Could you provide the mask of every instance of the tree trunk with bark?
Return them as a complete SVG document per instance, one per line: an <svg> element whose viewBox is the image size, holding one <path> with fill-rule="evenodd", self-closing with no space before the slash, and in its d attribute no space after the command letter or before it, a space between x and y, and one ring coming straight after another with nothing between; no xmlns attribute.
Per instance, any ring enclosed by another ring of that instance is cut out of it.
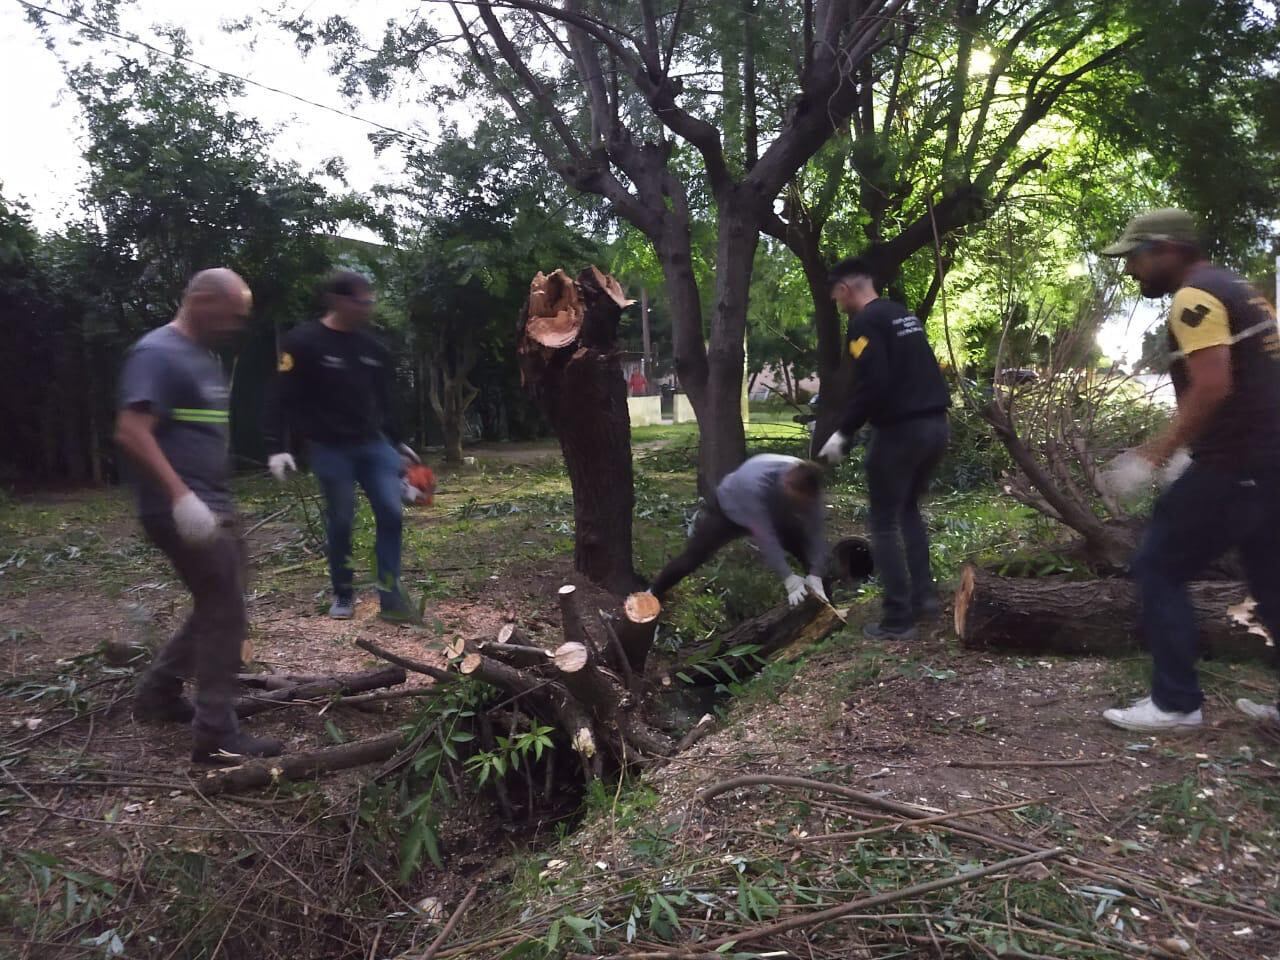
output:
<svg viewBox="0 0 1280 960"><path fill-rule="evenodd" d="M523 384L543 411L559 439L573 490L575 517L575 569L615 593L626 594L640 585L631 560L634 489L629 414L616 337L621 310L629 304L616 280L590 266L573 281L559 269L549 276L538 273L522 315L518 348Z"/></svg>
<svg viewBox="0 0 1280 960"><path fill-rule="evenodd" d="M467 379L474 364L474 350L465 345L461 346L446 344L442 349L430 357L428 371L428 399L442 427L446 463L461 464L463 457L462 445L466 412L479 392ZM459 359L451 356L454 352L460 353Z"/></svg>
<svg viewBox="0 0 1280 960"><path fill-rule="evenodd" d="M1005 578L968 565L963 572L954 600L955 631L966 648L1037 654L1112 656L1130 655L1142 649L1137 588L1131 580L1115 578L1073 582L1055 578ZM1204 655L1237 659L1264 658L1271 655L1264 629L1251 620L1247 588L1241 583L1213 581L1190 583L1189 590Z"/></svg>

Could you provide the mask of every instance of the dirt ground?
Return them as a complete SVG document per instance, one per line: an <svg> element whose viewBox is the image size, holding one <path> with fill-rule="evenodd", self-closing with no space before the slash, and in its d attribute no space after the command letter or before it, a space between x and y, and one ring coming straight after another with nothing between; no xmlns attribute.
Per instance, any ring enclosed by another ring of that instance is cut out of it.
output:
<svg viewBox="0 0 1280 960"><path fill-rule="evenodd" d="M649 868L694 886L687 864L746 855L777 865L772 890L809 888L865 843L810 839L885 823L865 806L812 791L751 785L701 803L697 791L722 780L755 775L806 777L939 813L1002 808L963 818L969 828L1037 848L1068 848L1035 882L1062 901L1061 911L1091 925L1088 949L1057 941L1053 956L1180 956L1255 958L1280 956L1280 898L1276 861L1280 741L1235 713L1230 701L1242 693L1266 700L1273 682L1261 669L1214 663L1207 668L1206 729L1180 738L1146 737L1109 729L1099 711L1142 691L1142 662L997 658L961 650L941 625L914 644L872 645L857 632L871 605L854 605L848 628L794 669L776 665L727 705L717 731L686 753L597 804L576 831L501 823L488 801L460 798L440 828L444 870L427 864L410 883L396 882L394 842L361 813L370 791L388 778L387 768L349 770L303 787L240 797L204 797L187 759L188 731L177 726L138 724L129 711L133 672L95 655L105 641L160 643L185 612L184 596L163 565L137 542L119 502L94 515L97 549L124 560L110 578L40 556L88 522L74 498L42 504L53 519L14 550L50 571L41 583L0 581L0 816L3 826L0 956L244 956L255 941L242 927L273 928L265 904L308 891L329 911L309 934L314 956L412 956L438 934L441 918L476 883L481 897L455 936L454 956L497 957L560 907L612 917L609 906ZM442 647L454 637L488 637L512 617L544 643L559 635L554 590L573 576L565 557L501 564L483 551L511 547L513 527L471 527L466 557L436 553L434 563L458 559L454 588L429 596L425 626L401 629L377 622L372 595L362 596L353 622L324 617L324 567L317 555L296 550L297 524L262 522L251 535L251 553L285 560L250 595L254 670L316 674L360 671L379 662L353 644L366 637L392 652L443 667ZM413 723L417 701L403 698L363 710L308 702L254 717L249 728L283 737L293 751L379 736ZM808 942L809 956L1043 955L964 931L922 946L920 926L877 927L879 920ZM191 940L151 943L172 934L171 913L192 877L158 872L158 858L179 856L235 865L248 879L189 921ZM1016 854L952 834L923 873L968 862L990 862ZM386 846L336 875L308 873L354 862L333 852L357 843ZM903 862L930 859L918 852L934 833L902 830ZM280 885L263 901L251 883L263 875ZM785 937L774 956L806 956ZM208 916L226 926L210 943ZM442 510L478 496L462 490ZM428 687L429 679L411 674L406 686ZM795 912L786 901L765 919ZM657 936L652 921L635 943ZM1106 935L1124 946L1098 946Z"/></svg>

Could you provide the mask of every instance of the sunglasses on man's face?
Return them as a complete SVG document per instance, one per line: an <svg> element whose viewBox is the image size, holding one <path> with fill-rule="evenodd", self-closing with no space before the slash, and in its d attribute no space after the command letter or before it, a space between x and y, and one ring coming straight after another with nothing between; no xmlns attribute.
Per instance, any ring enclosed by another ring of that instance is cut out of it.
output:
<svg viewBox="0 0 1280 960"><path fill-rule="evenodd" d="M1160 246L1160 241L1154 240L1149 240L1142 242L1131 250L1126 256L1126 260L1131 260L1154 251Z"/></svg>
<svg viewBox="0 0 1280 960"><path fill-rule="evenodd" d="M371 297L363 297L353 294L347 296L347 298L355 304L361 306L372 307L377 301Z"/></svg>

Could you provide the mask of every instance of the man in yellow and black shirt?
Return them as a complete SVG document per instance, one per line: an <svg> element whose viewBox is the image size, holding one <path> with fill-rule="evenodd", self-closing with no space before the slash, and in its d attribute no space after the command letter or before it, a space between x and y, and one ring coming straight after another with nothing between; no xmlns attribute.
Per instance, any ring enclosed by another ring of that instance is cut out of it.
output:
<svg viewBox="0 0 1280 960"><path fill-rule="evenodd" d="M1233 272L1210 264L1204 257L1193 218L1181 210L1159 210L1134 217L1118 242L1102 253L1126 258L1125 272L1137 280L1145 297L1173 296L1167 328L1177 406L1175 419L1159 436L1136 451L1124 455L1110 473L1118 493L1144 483L1182 448L1190 449L1191 464L1161 495L1131 570L1141 592L1143 634L1155 661L1151 696L1127 708L1105 711L1105 719L1122 728L1146 732L1200 727L1202 696L1195 668L1198 651L1197 633L1186 584L1222 553L1238 548L1261 624L1280 638L1280 404L1280 338L1274 309L1258 291ZM1276 705L1240 700L1236 706L1255 719L1280 722Z"/></svg>

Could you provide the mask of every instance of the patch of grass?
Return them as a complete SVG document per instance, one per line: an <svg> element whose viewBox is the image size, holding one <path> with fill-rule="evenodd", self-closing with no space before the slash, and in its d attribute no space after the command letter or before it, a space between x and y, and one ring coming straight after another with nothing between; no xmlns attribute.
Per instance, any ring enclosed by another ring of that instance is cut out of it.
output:
<svg viewBox="0 0 1280 960"><path fill-rule="evenodd" d="M1216 848L1216 855L1229 856L1240 843L1250 843L1256 851L1272 850L1277 840L1277 818L1280 814L1280 796L1268 781L1237 773L1246 760L1238 757L1222 761L1206 761L1197 772L1176 782L1154 785L1138 802L1137 820L1182 843L1193 851L1208 844Z"/></svg>

